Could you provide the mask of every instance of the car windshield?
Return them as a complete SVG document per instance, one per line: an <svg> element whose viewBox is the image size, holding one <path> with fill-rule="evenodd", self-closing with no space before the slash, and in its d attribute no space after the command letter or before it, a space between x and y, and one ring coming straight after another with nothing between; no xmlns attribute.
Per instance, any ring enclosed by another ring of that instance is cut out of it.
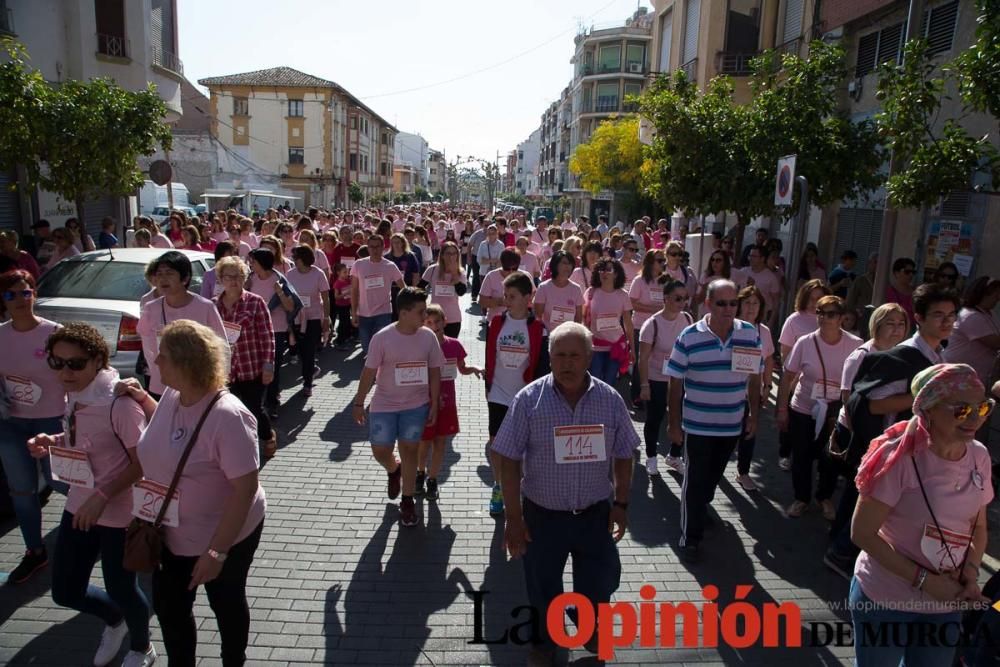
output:
<svg viewBox="0 0 1000 667"><path fill-rule="evenodd" d="M65 297L136 301L150 289L144 277L144 264L115 261L66 261L56 265L43 276L38 285L38 294L39 298L50 297Z"/></svg>

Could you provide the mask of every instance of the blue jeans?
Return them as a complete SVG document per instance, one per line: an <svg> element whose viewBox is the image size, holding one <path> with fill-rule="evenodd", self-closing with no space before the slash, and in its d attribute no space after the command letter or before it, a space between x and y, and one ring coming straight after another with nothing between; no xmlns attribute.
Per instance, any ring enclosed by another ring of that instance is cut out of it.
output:
<svg viewBox="0 0 1000 667"><path fill-rule="evenodd" d="M937 613L925 613L879 608L863 592L856 578L852 578L849 599L852 616L857 667L946 667L952 664L958 642L961 617L961 612ZM931 641L920 641L920 634L930 635ZM933 644L937 639L942 639L939 646ZM872 641L879 634L881 641ZM866 626L870 638L866 638Z"/></svg>
<svg viewBox="0 0 1000 667"><path fill-rule="evenodd" d="M358 327L360 340L364 356L367 356L369 345L374 334L392 323L392 313L387 313L370 317L359 317L359 322Z"/></svg>
<svg viewBox="0 0 1000 667"><path fill-rule="evenodd" d="M619 372L619 362L612 359L609 351L598 351L594 350L589 370L592 376L601 380L615 388Z"/></svg>
<svg viewBox="0 0 1000 667"><path fill-rule="evenodd" d="M0 458L8 483L12 502L25 545L28 549L37 550L43 548L41 503L38 496L39 488L38 466L40 462L45 479L53 489L65 494L68 488L63 482L53 482L48 459L35 460L29 453L26 445L27 440L41 433L55 434L63 431L60 417L42 418L29 418L11 417L6 420L0 420Z"/></svg>
<svg viewBox="0 0 1000 667"><path fill-rule="evenodd" d="M150 607L145 595L139 586L137 575L122 566L126 529L95 526L86 532L72 528L73 515L64 511L57 539L52 574L52 597L56 604L96 616L109 626L117 625L124 619L129 631L131 650L145 652L149 646L149 623ZM91 573L100 556L106 591L89 584Z"/></svg>

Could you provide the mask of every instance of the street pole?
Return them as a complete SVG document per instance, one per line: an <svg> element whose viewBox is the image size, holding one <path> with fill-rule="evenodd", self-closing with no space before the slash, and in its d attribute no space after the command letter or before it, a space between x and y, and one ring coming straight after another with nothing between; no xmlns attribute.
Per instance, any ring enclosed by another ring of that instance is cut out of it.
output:
<svg viewBox="0 0 1000 667"><path fill-rule="evenodd" d="M789 266L789 270L786 274L786 283L780 312L784 317L790 314L797 290L797 282L802 260L802 250L806 236L806 229L809 206L809 185L808 180L804 175L800 175L795 178L800 187L800 198L798 212L792 224L792 244Z"/></svg>
<svg viewBox="0 0 1000 667"><path fill-rule="evenodd" d="M877 306L884 302L887 288L891 277L891 272L898 217L898 210L894 207L890 207L887 194L884 209L878 256L878 260L872 296L872 304ZM924 10L925 0L910 0L907 19L907 25L904 48L900 55L901 65L906 44L919 36L919 31ZM903 166L895 152L891 155L887 178L901 170Z"/></svg>

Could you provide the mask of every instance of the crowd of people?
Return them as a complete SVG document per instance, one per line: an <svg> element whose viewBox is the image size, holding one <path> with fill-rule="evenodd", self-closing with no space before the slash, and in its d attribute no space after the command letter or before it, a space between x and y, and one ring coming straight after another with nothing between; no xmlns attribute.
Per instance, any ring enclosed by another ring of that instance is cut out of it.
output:
<svg viewBox="0 0 1000 667"><path fill-rule="evenodd" d="M703 560L707 513L732 456L737 460L734 482L746 493L756 492L751 462L790 471L790 521L816 508L831 527L825 565L850 580L855 623L923 622L951 628L964 605L986 601L977 581L986 543L985 506L993 499L992 464L986 446L1000 330L993 310L1000 299L1000 280L978 276L959 295L960 272L948 262L918 285L912 258L895 258L886 303L872 308L876 255L866 258L863 273L850 249L827 271L814 244L791 262L763 227L742 250L733 235L690 233L711 246L703 269L694 270L688 231L647 217L628 225L604 219L527 220L443 205L419 205L379 211L269 210L249 218L228 210L191 219L174 212L164 228L143 216L126 232L126 245L164 250L149 266L137 332L142 339L141 382L117 377L101 334L83 323L57 324L34 315L38 276L65 257L110 243L103 230L97 247L77 226L37 225L33 249L21 250L16 235L0 232L0 299L3 391L0 453L27 553L9 580L21 584L49 563L42 532L37 469L67 499L53 559L53 597L58 604L96 615L107 624L94 664L108 664L128 635L127 665L150 665L156 657L148 629L150 601L121 561L132 521L155 519L166 535L161 566L153 577L152 601L172 663L195 664L196 645L192 607L197 586L204 585L219 625L223 664L242 664L249 637L246 577L262 532L266 505L257 470L276 453L283 370L297 356L303 399L311 398L321 349L359 350L364 361L352 407L353 420L367 428L372 451L405 528L421 523L416 497L437 501L442 461L461 427L455 382L470 374L483 382L488 421L489 513L505 517L507 550L523 560L530 603L543 610L559 593L569 553L577 589L595 604L608 601L618 587L622 568L615 544L626 532L635 447L645 442L644 473L660 476L660 461L682 481L678 555L692 567ZM866 646L857 632L858 665L949 664L946 646L928 663L924 646ZM478 304L485 348L483 368L470 365L460 337L465 295ZM762 412L772 409L780 436L778 460L766 462L753 454ZM216 261L197 294L191 291L192 265L184 250L212 252ZM89 575L100 557L107 591L88 586ZM551 642L531 652L539 665L551 659ZM153 518L136 510L144 500L166 510ZM790 294L791 315L782 313L783 295Z"/></svg>

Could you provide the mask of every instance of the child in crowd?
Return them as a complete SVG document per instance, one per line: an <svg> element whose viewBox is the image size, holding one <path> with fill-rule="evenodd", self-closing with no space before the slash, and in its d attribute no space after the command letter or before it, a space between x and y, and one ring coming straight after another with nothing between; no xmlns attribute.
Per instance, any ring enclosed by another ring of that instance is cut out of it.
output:
<svg viewBox="0 0 1000 667"><path fill-rule="evenodd" d="M351 321L351 282L348 267L342 263L336 263L334 267L334 278L331 285L334 297L335 315L337 319L337 332L335 343L337 349L347 349L348 341L352 338L353 332Z"/></svg>

